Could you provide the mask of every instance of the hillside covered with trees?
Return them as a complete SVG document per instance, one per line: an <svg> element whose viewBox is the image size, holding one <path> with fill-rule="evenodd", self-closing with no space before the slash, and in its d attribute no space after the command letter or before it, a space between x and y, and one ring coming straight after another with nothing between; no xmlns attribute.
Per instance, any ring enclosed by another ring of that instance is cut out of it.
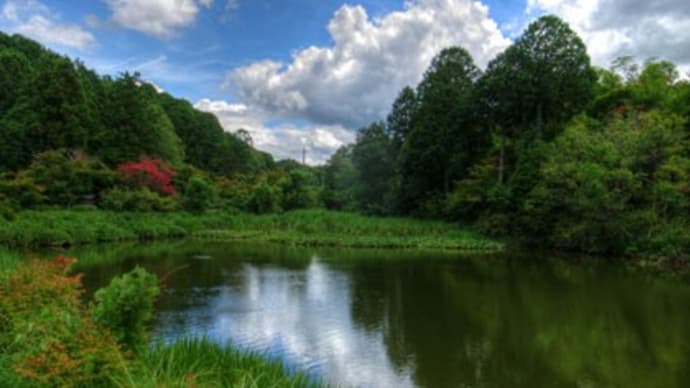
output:
<svg viewBox="0 0 690 388"><path fill-rule="evenodd" d="M55 207L94 207L117 211L240 211L267 213L315 207L372 214L441 219L474 226L478 231L526 244L600 254L684 257L690 250L690 143L690 85L670 62L651 58L641 65L629 56L616 60L608 70L591 65L584 42L556 16L545 16L532 23L516 41L481 70L463 47L449 47L436 55L418 86L402 89L387 118L359 130L356 143L340 148L323 167L306 167L294 161L274 162L270 155L255 150L245 133L226 133L212 114L198 111L188 102L158 91L135 74L125 73L116 78L96 74L82 63L58 55L21 36L0 34L0 209L8 221L21 209Z"/></svg>
<svg viewBox="0 0 690 388"><path fill-rule="evenodd" d="M135 74L125 73L116 78L98 75L80 62L55 54L33 41L18 35L9 36L0 32L0 185L0 212L9 220L17 210L28 208L92 206L113 210L170 211L181 209L200 211L210 208L247 210L265 212L316 205L316 195L305 186L315 185L316 180L311 170L293 162L275 162L270 155L254 149L246 131L225 132L213 114L196 110L189 102L158 91Z"/></svg>

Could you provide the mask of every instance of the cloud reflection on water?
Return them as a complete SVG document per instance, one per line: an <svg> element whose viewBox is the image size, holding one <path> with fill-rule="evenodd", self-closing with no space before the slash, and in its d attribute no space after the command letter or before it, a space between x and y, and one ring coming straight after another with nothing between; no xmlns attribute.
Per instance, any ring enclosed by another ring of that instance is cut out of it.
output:
<svg viewBox="0 0 690 388"><path fill-rule="evenodd" d="M237 271L224 273L224 284L206 292L194 291L172 297L187 298L192 308L183 312L163 311L158 318L159 336L170 338L181 332L196 336L205 335L224 343L229 341L241 347L265 353L340 386L371 387L414 387L410 368L395 368L388 357L381 328L365 330L354 322L350 307L352 303L351 280L347 274L330 268L315 256L306 269L298 270L272 266L258 266L248 263Z"/></svg>

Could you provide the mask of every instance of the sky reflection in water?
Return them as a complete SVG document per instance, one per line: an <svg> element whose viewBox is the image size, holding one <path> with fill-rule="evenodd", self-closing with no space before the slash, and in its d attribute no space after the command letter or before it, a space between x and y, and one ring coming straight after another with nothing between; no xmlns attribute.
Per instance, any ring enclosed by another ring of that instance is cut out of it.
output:
<svg viewBox="0 0 690 388"><path fill-rule="evenodd" d="M361 387L414 387L408 368L395 368L389 360L381 331L367 331L354 324L350 309L351 303L350 280L346 273L330 269L315 255L305 270L288 270L271 267L259 267L247 262L238 272L224 271L225 284L211 289L175 290L170 296L176 298L188 298L192 309L181 311L163 311L158 315L157 335L169 339L184 333L191 335L208 336L224 343L229 341L237 345L269 354L316 376L326 376L329 382Z"/></svg>
<svg viewBox="0 0 690 388"><path fill-rule="evenodd" d="M157 315L153 325L157 336L168 339L184 336L205 336L267 354L339 386L370 387L634 387L685 387L690 378L690 288L685 280L629 271L619 264L600 262L570 263L554 258L508 253L495 256L357 250L299 249L275 246L180 242L169 245L151 245L74 254L87 260L90 255L115 258L110 263L87 269L86 288L93 290L109 282L112 277L139 264L161 275L184 268L168 277L156 307ZM204 261L194 258L212 256Z"/></svg>

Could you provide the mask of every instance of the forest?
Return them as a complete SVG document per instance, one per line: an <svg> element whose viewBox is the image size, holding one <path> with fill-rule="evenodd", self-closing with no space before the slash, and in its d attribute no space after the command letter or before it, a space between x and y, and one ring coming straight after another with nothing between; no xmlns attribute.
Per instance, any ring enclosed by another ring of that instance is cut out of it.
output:
<svg viewBox="0 0 690 388"><path fill-rule="evenodd" d="M681 75L674 63L661 59L618 58L606 69L593 66L582 39L560 18L543 15L482 70L464 47L446 47L436 55L419 83L401 89L386 117L358 130L355 143L341 147L324 165L309 166L294 160L278 160L254 147L249 130L223 128L217 117L154 87L141 74L99 75L82 62L58 54L21 35L0 34L0 383L15 387L53 386L182 387L321 387L321 376L287 363L289 357L258 353L213 338L213 326L184 327L185 315L204 316L201 295L218 296L207 320L224 323L223 332L251 313L250 326L275 343L288 344L279 335L298 328L320 340L332 333L336 347L321 346L329 356L349 347L348 337L369 344L385 343L399 366L419 359L418 370L418 385L457 386L492 374L516 386L555 385L613 385L622 381L643 384L658 377L682 385L687 379L687 345L682 335L689 292L678 284L609 271L600 258L629 259L638 264L678 264L686 270L690 248L690 75ZM154 331L155 307L171 308L177 301L183 305L171 316L180 334L170 339ZM580 267L535 253L531 248L592 254ZM274 319L281 306L245 307L242 289L254 303L263 298L282 305L293 297L294 311ZM375 356L353 347L354 377ZM93 244L131 241L137 254L129 258L114 244ZM168 247L156 248L149 240L185 238ZM78 260L67 256L89 244L95 249ZM261 324L261 317L277 323L274 332ZM353 316L356 320L336 327L332 322ZM336 260L315 250L333 248ZM242 240L260 253L241 250ZM410 251L421 259L407 260ZM31 258L57 255L53 260Z"/></svg>
<svg viewBox="0 0 690 388"><path fill-rule="evenodd" d="M690 175L690 84L670 62L652 57L641 63L635 58L621 56L607 69L592 66L585 44L567 24L555 16L544 16L530 24L521 36L482 71L463 47L450 47L438 52L419 84L401 90L386 119L358 130L356 143L340 148L324 166L306 166L292 160L274 161L270 155L253 149L250 133L239 128L233 133L225 132L214 115L196 110L189 102L158 91L138 74L125 73L115 78L98 75L82 62L63 57L20 35L0 35L0 213L8 223L27 209L38 211L59 208L151 212L223 212L278 213L299 209L321 208L372 215L436 219L466 225L480 233L523 245L608 255L683 258L689 251Z"/></svg>

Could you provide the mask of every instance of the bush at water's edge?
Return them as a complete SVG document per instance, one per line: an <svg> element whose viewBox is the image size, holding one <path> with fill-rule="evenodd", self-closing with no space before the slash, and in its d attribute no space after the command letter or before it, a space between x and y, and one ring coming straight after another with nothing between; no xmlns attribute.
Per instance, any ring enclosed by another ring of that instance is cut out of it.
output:
<svg viewBox="0 0 690 388"><path fill-rule="evenodd" d="M75 259L60 257L53 261L33 260L18 264L11 255L0 254L0 367L0 381L13 387L56 386L181 387L216 386L251 387L304 387L319 386L303 374L291 374L279 363L268 361L258 355L241 352L231 347L224 347L204 339L181 339L169 345L157 344L152 347L141 346L148 335L142 329L150 317L158 287L156 277L141 269L117 278L108 286L97 293L98 297L95 305L86 306L81 298L82 288L80 275L70 275L70 269ZM136 336L118 335L131 330Z"/></svg>

